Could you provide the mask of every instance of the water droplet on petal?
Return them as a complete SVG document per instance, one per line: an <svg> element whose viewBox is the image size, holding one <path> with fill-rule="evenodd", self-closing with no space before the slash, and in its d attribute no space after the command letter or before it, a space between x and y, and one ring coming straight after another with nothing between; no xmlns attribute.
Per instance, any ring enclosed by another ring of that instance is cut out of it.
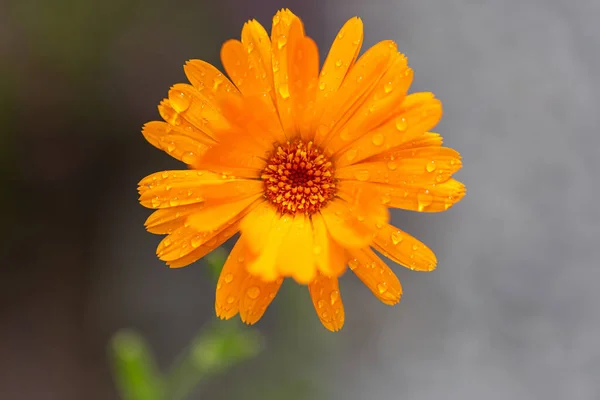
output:
<svg viewBox="0 0 600 400"><path fill-rule="evenodd" d="M344 32L342 32L340 31L337 36L337 39L342 39L344 36Z"/></svg>
<svg viewBox="0 0 600 400"><path fill-rule="evenodd" d="M180 203L179 204L179 199L176 197L174 197L169 200L169 202L170 206L174 207L179 205Z"/></svg>
<svg viewBox="0 0 600 400"><path fill-rule="evenodd" d="M340 67L344 64L343 63L341 59L339 60L337 60L335 64L337 66L335 67Z"/></svg>
<svg viewBox="0 0 600 400"><path fill-rule="evenodd" d="M339 299L339 291L335 290L333 291L332 291L330 295L330 299L331 305L334 305Z"/></svg>
<svg viewBox="0 0 600 400"><path fill-rule="evenodd" d="M151 200L152 206L152 207L156 208L160 207L162 203L161 199L157 196Z"/></svg>
<svg viewBox="0 0 600 400"><path fill-rule="evenodd" d="M357 259L352 259L348 261L348 265L350 269L351 270L355 270L359 265L359 263Z"/></svg>
<svg viewBox="0 0 600 400"><path fill-rule="evenodd" d="M392 171L396 170L398 166L398 164L394 161L392 160L387 163L387 165L388 169Z"/></svg>
<svg viewBox="0 0 600 400"><path fill-rule="evenodd" d="M256 286L254 286L247 289L247 295L252 299L257 299L260 294L260 288Z"/></svg>
<svg viewBox="0 0 600 400"><path fill-rule="evenodd" d="M191 243L192 247L197 248L203 243L203 240L201 236L197 235L192 238Z"/></svg>
<svg viewBox="0 0 600 400"><path fill-rule="evenodd" d="M280 36L277 41L277 45L279 50L280 50L286 45L287 41L287 37L285 36Z"/></svg>
<svg viewBox="0 0 600 400"><path fill-rule="evenodd" d="M384 281L383 283L379 283L377 286L377 288L380 294L381 294L385 293L388 289Z"/></svg>
<svg viewBox="0 0 600 400"><path fill-rule="evenodd" d="M313 249L313 253L316 255L320 255L322 251L322 247L318 245L315 245Z"/></svg>
<svg viewBox="0 0 600 400"><path fill-rule="evenodd" d="M185 152L182 157L182 161L187 164L194 164L197 160L197 159L196 155L192 152Z"/></svg>
<svg viewBox="0 0 600 400"><path fill-rule="evenodd" d="M224 280L226 283L230 283L232 282L234 277L233 278L233 274L229 273L228 273L224 276Z"/></svg>
<svg viewBox="0 0 600 400"><path fill-rule="evenodd" d="M435 171L436 168L435 161L431 160L433 161L428 162L425 167L427 172L431 172Z"/></svg>
<svg viewBox="0 0 600 400"><path fill-rule="evenodd" d="M161 175L163 179L165 179L169 177L169 173L165 171L164 173L163 171Z"/></svg>
<svg viewBox="0 0 600 400"><path fill-rule="evenodd" d="M181 113L185 111L190 107L191 101L189 97L183 92L174 93L172 92L169 96L170 103L173 108L176 112Z"/></svg>
<svg viewBox="0 0 600 400"><path fill-rule="evenodd" d="M231 296L230 295L227 299L227 303L232 304L235 302L235 297Z"/></svg>
<svg viewBox="0 0 600 400"><path fill-rule="evenodd" d="M325 301L323 300L319 300L317 303L317 307L320 309L322 309L325 305Z"/></svg>
<svg viewBox="0 0 600 400"><path fill-rule="evenodd" d="M346 157L349 162L351 162L355 159L356 159L357 154L357 150L355 149L351 149L346 152Z"/></svg>
<svg viewBox="0 0 600 400"><path fill-rule="evenodd" d="M368 170L360 170L355 173L355 178L360 181L366 181L370 178L370 174Z"/></svg>
<svg viewBox="0 0 600 400"><path fill-rule="evenodd" d="M391 201L391 197L388 195L386 194L381 197L381 203L384 205L386 205L390 203Z"/></svg>
<svg viewBox="0 0 600 400"><path fill-rule="evenodd" d="M255 43L252 42L248 43L247 48L247 52L248 54L252 53L252 52L254 49L254 44Z"/></svg>
<svg viewBox="0 0 600 400"><path fill-rule="evenodd" d="M280 21L280 17L279 15L275 15L273 18L273 26L274 26L278 25Z"/></svg>
<svg viewBox="0 0 600 400"><path fill-rule="evenodd" d="M391 239L393 244L396 245L400 243L403 239L403 237L402 232L398 231L396 231L391 234Z"/></svg>
<svg viewBox="0 0 600 400"><path fill-rule="evenodd" d="M393 90L393 87L392 82L386 82L388 83L384 84L384 91L387 95L388 94Z"/></svg>
<svg viewBox="0 0 600 400"><path fill-rule="evenodd" d="M433 195L429 194L429 190L426 190L424 193L418 194L417 198L418 206L418 211L422 211L428 206L432 204L433 200Z"/></svg>
<svg viewBox="0 0 600 400"><path fill-rule="evenodd" d="M379 133L377 133L373 135L372 139L372 143L376 146L380 146L383 144L384 140L385 139L383 134Z"/></svg>
<svg viewBox="0 0 600 400"><path fill-rule="evenodd" d="M282 83L279 87L279 93L283 99L288 99L290 96L289 88L287 84L286 83Z"/></svg>
<svg viewBox="0 0 600 400"><path fill-rule="evenodd" d="M402 132L406 130L407 128L407 123L404 117L398 117L396 120L396 128L397 130Z"/></svg>

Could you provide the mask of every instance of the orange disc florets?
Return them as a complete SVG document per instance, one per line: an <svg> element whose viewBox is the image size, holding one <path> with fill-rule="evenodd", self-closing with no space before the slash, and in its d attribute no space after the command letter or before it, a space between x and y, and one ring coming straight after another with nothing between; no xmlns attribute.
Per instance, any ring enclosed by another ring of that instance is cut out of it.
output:
<svg viewBox="0 0 600 400"><path fill-rule="evenodd" d="M261 177L265 183L265 194L267 199L276 206L279 212L291 214L300 213L311 215L316 212L335 196L335 183L333 166L331 162L313 142L305 142L300 139L278 146L267 162L267 166L263 171Z"/></svg>

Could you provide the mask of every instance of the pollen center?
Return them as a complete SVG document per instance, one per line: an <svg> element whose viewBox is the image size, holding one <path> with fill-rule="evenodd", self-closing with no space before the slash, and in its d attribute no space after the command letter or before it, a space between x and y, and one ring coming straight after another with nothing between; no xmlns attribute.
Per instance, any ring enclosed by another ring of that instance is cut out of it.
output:
<svg viewBox="0 0 600 400"><path fill-rule="evenodd" d="M267 163L266 167L263 171L261 177L265 183L265 194L267 199L276 206L279 212L291 214L300 213L311 215L317 212L335 196L335 184L333 164L313 142L305 142L301 140L296 140L279 146L273 153Z"/></svg>

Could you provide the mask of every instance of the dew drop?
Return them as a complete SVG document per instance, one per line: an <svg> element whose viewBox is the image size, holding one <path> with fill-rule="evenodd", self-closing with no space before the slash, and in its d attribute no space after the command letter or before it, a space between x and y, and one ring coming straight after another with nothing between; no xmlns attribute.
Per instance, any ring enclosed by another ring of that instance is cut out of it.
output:
<svg viewBox="0 0 600 400"><path fill-rule="evenodd" d="M254 44L255 43L252 42L248 43L247 48L247 52L248 54L252 53L252 52L254 49Z"/></svg>
<svg viewBox="0 0 600 400"><path fill-rule="evenodd" d="M287 43L287 37L285 36L280 36L277 41L277 45L279 50L281 50Z"/></svg>
<svg viewBox="0 0 600 400"><path fill-rule="evenodd" d="M428 162L425 167L427 172L431 172L435 171L436 168L435 161L431 160L433 161Z"/></svg>
<svg viewBox="0 0 600 400"><path fill-rule="evenodd" d="M315 255L320 255L322 251L322 247L318 245L315 245L313 249L314 256Z"/></svg>
<svg viewBox="0 0 600 400"><path fill-rule="evenodd" d="M391 202L391 198L390 196L386 194L381 197L381 203L384 205L386 205L390 203Z"/></svg>
<svg viewBox="0 0 600 400"><path fill-rule="evenodd" d="M220 77L215 77L213 80L213 91L219 90L218 89L221 85L223 83L223 79Z"/></svg>
<svg viewBox="0 0 600 400"><path fill-rule="evenodd" d="M174 197L169 200L169 202L170 206L174 207L179 205L180 203L179 204L179 199L176 197Z"/></svg>
<svg viewBox="0 0 600 400"><path fill-rule="evenodd" d="M392 92L393 88L392 82L386 82L388 83L384 84L384 91L386 94L390 94L388 93Z"/></svg>
<svg viewBox="0 0 600 400"><path fill-rule="evenodd" d="M231 273L227 273L224 277L224 281L227 283L231 283L233 280L233 274Z"/></svg>
<svg viewBox="0 0 600 400"><path fill-rule="evenodd" d="M366 181L369 179L370 175L369 171L367 170L360 170L355 173L355 178L360 181Z"/></svg>
<svg viewBox="0 0 600 400"><path fill-rule="evenodd" d="M415 244L412 245L412 250L415 251L419 250L419 245L415 243Z"/></svg>
<svg viewBox="0 0 600 400"><path fill-rule="evenodd" d="M332 291L330 295L330 299L331 305L333 305L338 301L340 296L339 291L335 290L333 291Z"/></svg>
<svg viewBox="0 0 600 400"><path fill-rule="evenodd" d="M351 270L355 270L359 265L359 263L357 259L352 259L348 261L348 265L350 269Z"/></svg>
<svg viewBox="0 0 600 400"><path fill-rule="evenodd" d="M244 262L245 259L244 256L239 256L238 258L238 262L240 263Z"/></svg>
<svg viewBox="0 0 600 400"><path fill-rule="evenodd" d="M317 305L318 309L322 309L325 305L325 301L323 300L319 300L317 303Z"/></svg>
<svg viewBox="0 0 600 400"><path fill-rule="evenodd" d="M351 149L346 152L346 157L349 162L351 162L356 159L357 155L357 150L355 149Z"/></svg>
<svg viewBox="0 0 600 400"><path fill-rule="evenodd" d="M288 99L290 96L289 88L287 84L285 83L284 83L279 86L279 93L283 99Z"/></svg>
<svg viewBox="0 0 600 400"><path fill-rule="evenodd" d="M197 159L196 155L192 152L185 152L182 157L182 161L187 164L192 164L196 162L197 160Z"/></svg>
<svg viewBox="0 0 600 400"><path fill-rule="evenodd" d="M393 171L397 169L398 165L395 161L391 160L389 162L388 160L387 166L389 170Z"/></svg>
<svg viewBox="0 0 600 400"><path fill-rule="evenodd" d="M403 239L402 233L400 231L396 231L391 234L391 238L392 242L394 245L398 245Z"/></svg>
<svg viewBox="0 0 600 400"><path fill-rule="evenodd" d="M344 32L342 32L340 31L337 36L337 39L342 39L344 36Z"/></svg>
<svg viewBox="0 0 600 400"><path fill-rule="evenodd" d="M163 179L165 179L169 177L169 173L165 171L165 173L164 171L161 175Z"/></svg>
<svg viewBox="0 0 600 400"><path fill-rule="evenodd" d="M247 295L252 299L257 299L260 294L260 288L256 286L253 286L247 289Z"/></svg>
<svg viewBox="0 0 600 400"><path fill-rule="evenodd" d="M163 246L166 247L170 246L172 243L171 239L167 238L166 237L163 241Z"/></svg>
<svg viewBox="0 0 600 400"><path fill-rule="evenodd" d="M191 101L189 97L183 92L175 93L171 92L169 98L171 105L176 112L181 113L185 111L190 107Z"/></svg>
<svg viewBox="0 0 600 400"><path fill-rule="evenodd" d="M170 141L167 146L167 151L170 153L172 153L176 148L175 142L174 141Z"/></svg>
<svg viewBox="0 0 600 400"><path fill-rule="evenodd" d="M193 237L191 241L191 246L195 248L198 248L203 242L202 237L198 235L197 235Z"/></svg>
<svg viewBox="0 0 600 400"><path fill-rule="evenodd" d="M342 60L340 59L341 60L337 60L335 64L338 68L342 66L343 64Z"/></svg>
<svg viewBox="0 0 600 400"><path fill-rule="evenodd" d="M384 140L385 139L383 134L379 133L377 133L373 135L372 139L372 143L376 146L380 146L383 144Z"/></svg>
<svg viewBox="0 0 600 400"><path fill-rule="evenodd" d="M235 302L235 297L231 296L230 295L227 299L227 303L232 304Z"/></svg>
<svg viewBox="0 0 600 400"><path fill-rule="evenodd" d="M278 25L280 21L280 17L279 15L275 15L273 18L273 26L274 26Z"/></svg>
<svg viewBox="0 0 600 400"><path fill-rule="evenodd" d="M423 211L427 206L431 205L433 201L433 197L429 192L427 189L424 193L418 195L417 197L418 207L418 211Z"/></svg>
<svg viewBox="0 0 600 400"><path fill-rule="evenodd" d="M407 123L404 117L398 117L395 124L397 130L402 132L406 130L407 128Z"/></svg>
<svg viewBox="0 0 600 400"><path fill-rule="evenodd" d="M319 84L319 88L322 92L325 89L326 85L327 84L323 81L322 80Z"/></svg>
<svg viewBox="0 0 600 400"><path fill-rule="evenodd" d="M384 293L388 290L387 286L388 285L385 282L377 284L377 287L379 294L383 294Z"/></svg>

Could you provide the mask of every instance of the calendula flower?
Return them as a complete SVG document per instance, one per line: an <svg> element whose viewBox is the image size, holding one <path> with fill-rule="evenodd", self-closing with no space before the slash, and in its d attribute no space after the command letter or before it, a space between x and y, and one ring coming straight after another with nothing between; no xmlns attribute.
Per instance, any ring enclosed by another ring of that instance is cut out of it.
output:
<svg viewBox="0 0 600 400"><path fill-rule="evenodd" d="M306 35L301 20L288 10L281 10L273 17L271 37L256 20L245 23L240 40L229 40L222 46L221 59L229 79L212 65L199 60L191 60L183 67L191 84L175 84L158 107L163 120L146 123L142 134L153 145L186 164L188 169L154 173L139 182L140 204L156 210L145 223L149 232L167 235L158 246L157 256L173 268L183 267L203 257L237 233L241 233L222 270L217 284L215 305L217 316L228 319L239 313L243 321L251 325L259 320L277 293L285 276L307 285L318 316L325 327L336 332L344 324L344 311L337 280L348 267L384 304L397 304L403 292L399 280L375 251L401 265L417 271L433 271L437 262L434 253L417 239L388 224L390 207L432 213L446 210L465 195L465 186L450 176L462 166L459 152L442 146L442 136L430 131L442 117L442 106L432 93L407 94L414 73L393 41L380 41L358 58L364 36L361 19L352 17L340 30L320 71L317 45Z"/></svg>

